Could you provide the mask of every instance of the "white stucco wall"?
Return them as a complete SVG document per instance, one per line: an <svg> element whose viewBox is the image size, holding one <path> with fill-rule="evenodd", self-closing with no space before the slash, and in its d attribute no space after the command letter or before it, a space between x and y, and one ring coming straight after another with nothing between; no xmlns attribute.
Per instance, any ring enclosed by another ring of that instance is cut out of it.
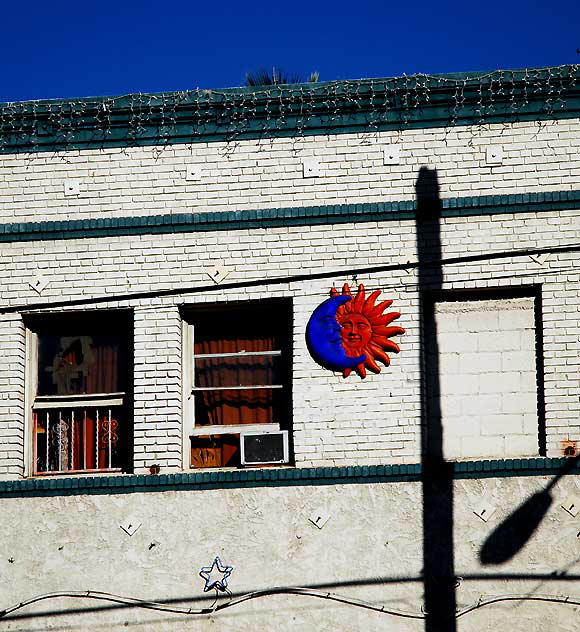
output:
<svg viewBox="0 0 580 632"><path fill-rule="evenodd" d="M214 592L204 595L199 570L219 555L223 562L235 567L228 584L234 595L271 587L309 586L315 590L421 615L422 595L422 550L421 493L419 483L374 483L177 491L1 499L3 536L0 540L1 609L42 593L61 591L99 591L195 609L212 606ZM454 524L455 568L458 577L457 604L460 609L493 595L546 594L580 596L576 582L557 573L578 576L577 536L580 521L559 507L569 496L580 494L577 477L564 478L552 492L552 504L531 540L507 564L483 566L478 553L490 533L531 495L547 487L549 477L458 480L455 484ZM270 595L230 608L210 616L196 617L130 608L106 609L112 604L82 599L52 599L14 612L26 618L0 619L0 630L24 631L72 629L135 630L292 630L303 631L384 629L405 632L420 632L425 621L400 618L318 598L304 596ZM513 600L479 609L458 619L458 631L506 630L517 632L543 632L548 629L576 630L575 608L570 605ZM131 538L118 526L129 518L142 525ZM308 518L323 511L330 518L320 530ZM488 522L483 522L474 512L483 507L496 509ZM218 604L230 599L224 594Z"/></svg>

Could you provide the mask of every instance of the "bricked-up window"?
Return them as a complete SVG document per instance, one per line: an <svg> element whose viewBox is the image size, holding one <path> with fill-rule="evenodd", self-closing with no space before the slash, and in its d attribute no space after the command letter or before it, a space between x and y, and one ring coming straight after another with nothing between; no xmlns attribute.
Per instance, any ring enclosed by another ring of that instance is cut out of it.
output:
<svg viewBox="0 0 580 632"><path fill-rule="evenodd" d="M446 458L482 458L532 456L542 454L545 448L545 438L541 400L541 352L540 301L539 296L496 295L483 292L466 301L460 295L455 295L455 299L436 301L435 312L440 390L440 404L443 432L443 450Z"/></svg>
<svg viewBox="0 0 580 632"><path fill-rule="evenodd" d="M191 433L191 467L236 467L240 465L240 432L255 431L267 433L290 429L291 353L291 325L289 304L284 301L237 304L196 310L186 315L191 327L192 342L191 387L189 402L193 420L193 429Z"/></svg>
<svg viewBox="0 0 580 632"><path fill-rule="evenodd" d="M86 314L36 319L28 323L31 334L31 358L29 390L32 402L33 462L32 470L35 475L76 472L113 471L127 471L130 467L130 448L132 441L132 426L128 412L130 389L130 339L129 316L124 312L105 313L96 316Z"/></svg>

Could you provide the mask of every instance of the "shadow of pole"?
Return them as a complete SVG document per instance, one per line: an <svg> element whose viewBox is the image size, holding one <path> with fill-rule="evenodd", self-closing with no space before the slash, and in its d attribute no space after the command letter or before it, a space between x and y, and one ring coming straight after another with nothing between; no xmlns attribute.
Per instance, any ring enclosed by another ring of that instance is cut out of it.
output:
<svg viewBox="0 0 580 632"><path fill-rule="evenodd" d="M480 560L483 565L500 565L512 559L529 541L543 520L553 501L551 491L558 481L574 469L577 465L580 457L575 457L568 460L557 475L548 483L544 489L532 495L494 529L483 544L479 553Z"/></svg>
<svg viewBox="0 0 580 632"><path fill-rule="evenodd" d="M435 314L435 294L442 289L442 255L440 231L441 207L437 172L426 167L421 167L416 183L417 210L416 219L416 233L419 269L418 277L421 327L421 431L423 518L423 565L424 599L426 616L424 629L428 632L454 632L456 628L456 594L454 564L453 518L453 468L444 460L440 394L439 363Z"/></svg>

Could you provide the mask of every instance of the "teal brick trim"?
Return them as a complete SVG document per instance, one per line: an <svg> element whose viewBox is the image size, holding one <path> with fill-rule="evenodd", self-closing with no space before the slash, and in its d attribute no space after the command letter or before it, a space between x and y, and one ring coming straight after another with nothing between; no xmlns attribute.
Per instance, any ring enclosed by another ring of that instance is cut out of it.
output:
<svg viewBox="0 0 580 632"><path fill-rule="evenodd" d="M246 139L381 131L386 130L576 118L580 116L580 72L577 64L552 68L513 70L428 76L424 75L251 88L236 88L218 91L208 90L0 104L0 153L11 153L136 146L162 146L170 144L241 140Z"/></svg>
<svg viewBox="0 0 580 632"><path fill-rule="evenodd" d="M248 470L192 472L175 474L71 477L23 479L8 481L0 481L0 497L14 497L89 494L116 494L142 492L178 491L251 487L386 483L420 481L422 469L420 464L403 465L351 466L343 467L291 468ZM469 479L538 476L553 476L560 472L568 460L564 458L522 458L458 462L453 464L455 479ZM580 474L580 467L578 463L571 473Z"/></svg>
<svg viewBox="0 0 580 632"><path fill-rule="evenodd" d="M37 241L151 234L198 232L317 225L326 225L340 223L415 219L416 201L410 201L299 207L291 208L148 216L0 224L0 242ZM514 214L560 210L580 209L580 190L573 191L449 198L442 200L443 217L478 216L510 213Z"/></svg>

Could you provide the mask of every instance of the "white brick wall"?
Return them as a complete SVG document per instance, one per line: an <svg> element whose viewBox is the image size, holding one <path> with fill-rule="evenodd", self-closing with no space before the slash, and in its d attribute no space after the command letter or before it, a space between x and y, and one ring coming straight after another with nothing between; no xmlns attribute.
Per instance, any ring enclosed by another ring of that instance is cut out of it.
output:
<svg viewBox="0 0 580 632"><path fill-rule="evenodd" d="M538 456L538 426L536 370L536 336L533 298L441 302L436 305L436 320L444 449L445 458Z"/></svg>
<svg viewBox="0 0 580 632"><path fill-rule="evenodd" d="M158 306L153 308L138 309L135 313L134 346L134 466L136 472L148 472L151 465L156 464L165 470L181 468L183 464L182 458L181 351L181 319L177 308L173 306Z"/></svg>
<svg viewBox="0 0 580 632"><path fill-rule="evenodd" d="M402 353L393 356L391 367L362 381L353 375L346 380L317 366L309 355L304 340L305 322L333 284L353 283L341 270L417 260L414 223L410 219L317 226L98 238L1 244L1 306L128 295L87 308L130 307L135 314L135 461L138 472L156 463L173 472L181 468L181 328L178 305L291 296L294 304L294 350L293 413L296 459L298 465L367 464L417 462L420 457L419 305L416 272L360 273L357 280L395 300L392 308L402 312L400 323L408 332L400 339ZM369 137L350 135L242 142L225 155L223 144L146 148L0 157L0 204L3 222L136 215L191 211L256 209L306 205L412 199L419 166L437 167L442 196L577 189L580 183L580 169L575 159L580 143L577 120L544 124L520 123L512 126L458 127L445 134L443 130L412 130ZM538 261L526 256L443 267L443 290L542 285L547 454L559 456L561 438L579 439L580 344L577 252ZM580 211L568 211L447 218L441 222L442 257L580 243ZM24 444L24 329L19 315L0 316L0 473L14 476L22 473ZM134 293L210 285L209 269L217 264L229 269L228 283L326 271L336 273L329 279L223 290L218 284L213 291L154 299L130 299ZM477 362L507 374L516 374L529 348L505 349L508 340L498 314L496 337L489 338L498 348L478 349L478 340L461 352L481 354ZM510 424L517 417L526 429L535 424L528 409L522 412L520 394L531 385L521 374L519 387L512 381L500 413ZM466 391L497 400L498 394L478 375L463 375ZM394 168L382 165L382 143L401 142L403 162ZM322 177L302 179L299 161L309 155L321 157ZM491 168L484 164L485 147L492 143L504 146L504 166ZM64 197L62 181L73 176L82 180L85 191L75 198ZM185 181L185 165L199 162L206 174L200 183ZM506 434L498 453L511 455L525 450ZM49 282L40 295L28 283L39 273ZM489 427L501 422L492 416Z"/></svg>
<svg viewBox="0 0 580 632"><path fill-rule="evenodd" d="M315 136L311 137L240 141L233 148L222 142L169 146L161 149L147 147L0 156L0 212L3 222L124 216L209 211L273 208L327 204L414 200L416 175L421 165L437 169L442 197L448 197L562 190L571 190L580 186L580 166L577 160L580 144L576 119L538 123L530 122L509 125L461 126L451 129L425 129L369 134ZM383 146L397 143L401 148L401 162L397 165L383 165ZM321 176L303 178L302 160L314 156L320 163ZM504 157L501 165L491 166L486 163L486 148L492 145L502 146ZM80 180L81 194L72 196L64 195L64 184L67 179ZM186 180L186 168L193 165L201 168L201 178L197 181Z"/></svg>
<svg viewBox="0 0 580 632"><path fill-rule="evenodd" d="M24 352L25 342L25 332L21 318L17 315L4 316L0 322L1 355L0 374L0 478L16 474L22 474L24 469L24 436L25 356Z"/></svg>

